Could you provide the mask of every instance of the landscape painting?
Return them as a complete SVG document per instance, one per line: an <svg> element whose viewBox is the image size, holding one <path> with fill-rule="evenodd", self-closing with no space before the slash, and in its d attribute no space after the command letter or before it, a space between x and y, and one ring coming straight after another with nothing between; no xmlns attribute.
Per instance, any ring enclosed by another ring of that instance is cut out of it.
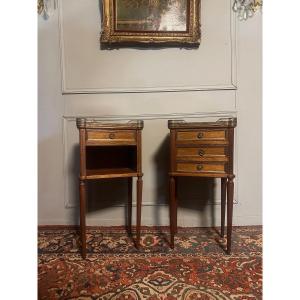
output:
<svg viewBox="0 0 300 300"><path fill-rule="evenodd" d="M186 32L188 29L187 15L188 7L188 0L115 0L115 31L129 31L160 32Z"/></svg>

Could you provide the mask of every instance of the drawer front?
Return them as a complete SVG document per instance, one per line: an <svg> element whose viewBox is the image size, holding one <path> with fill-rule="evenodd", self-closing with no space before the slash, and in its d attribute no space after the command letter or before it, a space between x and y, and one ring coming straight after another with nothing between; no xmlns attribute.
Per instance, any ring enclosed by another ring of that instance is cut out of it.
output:
<svg viewBox="0 0 300 300"><path fill-rule="evenodd" d="M176 159L182 161L214 161L220 161L224 162L228 161L228 158L226 152L226 147L207 147L203 146L205 147L177 148L176 149Z"/></svg>
<svg viewBox="0 0 300 300"><path fill-rule="evenodd" d="M177 162L176 165L176 171L178 172L197 173L222 173L222 174L226 173L225 166L225 164L223 163L215 163L211 164L207 163L195 163L197 162L191 163L187 163Z"/></svg>
<svg viewBox="0 0 300 300"><path fill-rule="evenodd" d="M134 130L121 130L117 131L111 130L112 131L92 130L88 130L87 133L87 145L131 145L136 144L136 131Z"/></svg>
<svg viewBox="0 0 300 300"><path fill-rule="evenodd" d="M197 144L205 144L203 143L212 144L223 144L227 142L227 139L226 130L190 130L188 131L177 131L176 138L176 139L177 144L190 144L188 143Z"/></svg>

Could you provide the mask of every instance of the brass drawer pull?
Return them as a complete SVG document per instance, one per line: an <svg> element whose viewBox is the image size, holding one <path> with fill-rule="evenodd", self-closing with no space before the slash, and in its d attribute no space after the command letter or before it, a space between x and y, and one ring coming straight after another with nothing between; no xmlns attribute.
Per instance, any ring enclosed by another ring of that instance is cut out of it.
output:
<svg viewBox="0 0 300 300"><path fill-rule="evenodd" d="M203 132L199 132L197 136L198 140L199 139L203 138Z"/></svg>
<svg viewBox="0 0 300 300"><path fill-rule="evenodd" d="M203 169L203 165L197 165L197 170L200 171Z"/></svg>
<svg viewBox="0 0 300 300"><path fill-rule="evenodd" d="M110 133L109 136L110 139L114 139L115 138L115 134L114 133Z"/></svg>
<svg viewBox="0 0 300 300"><path fill-rule="evenodd" d="M203 149L200 149L198 152L199 156L204 156L205 152Z"/></svg>

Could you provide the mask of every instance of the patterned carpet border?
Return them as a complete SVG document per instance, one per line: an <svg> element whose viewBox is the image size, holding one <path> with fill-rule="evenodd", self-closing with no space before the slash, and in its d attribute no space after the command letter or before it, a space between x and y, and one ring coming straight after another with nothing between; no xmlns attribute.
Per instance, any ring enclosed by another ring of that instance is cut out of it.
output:
<svg viewBox="0 0 300 300"><path fill-rule="evenodd" d="M90 227L87 232L88 252L86 261L81 258L78 228L62 227L40 227L38 234L38 275L39 299L44 300L61 299L76 300L173 300L177 299L188 300L243 300L262 299L262 226L253 227L234 227L233 234L233 250L232 255L226 255L222 247L226 240L219 237L219 228L180 228L176 237L174 251L169 248L169 233L167 227L143 227L142 234L142 247L140 251L136 250L133 241L134 236L128 236L124 227Z"/></svg>

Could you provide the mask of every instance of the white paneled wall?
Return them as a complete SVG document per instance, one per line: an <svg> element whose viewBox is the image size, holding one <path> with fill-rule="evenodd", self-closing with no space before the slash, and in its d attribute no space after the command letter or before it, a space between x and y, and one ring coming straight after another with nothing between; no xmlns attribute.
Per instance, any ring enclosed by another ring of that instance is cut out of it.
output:
<svg viewBox="0 0 300 300"><path fill-rule="evenodd" d="M230 10L230 1L221 1L215 0L203 1L202 10L202 43L200 48L196 50L186 50L177 48L140 50L134 49L126 49L99 51L99 40L100 24L99 1L77 0L75 5L73 0L63 0L61 7L61 23L62 69L64 77L63 88L65 93L88 92L142 91L157 90L176 90L233 88L234 57L235 43L235 23Z"/></svg>
<svg viewBox="0 0 300 300"><path fill-rule="evenodd" d="M167 120L171 118L182 118L194 120L212 120L222 116L238 116L235 161L237 177L235 191L234 224L261 224L261 13L246 22L238 22L232 13L230 0L202 0L201 18L202 40L199 49L187 50L178 48L101 50L99 42L100 30L99 0L59 0L60 7L54 16L47 20L39 18L39 224L78 224L78 203L77 184L78 162L78 133L74 121L77 116L98 116L104 119L122 120L140 118L146 120L143 135L143 156L144 188L143 225L168 224L167 196L168 148L168 137ZM179 205L179 226L208 226L219 221L219 181L191 181L182 180L180 194L182 199ZM120 225L124 223L124 206L126 195L126 186L122 180L91 185L87 223L91 225Z"/></svg>

